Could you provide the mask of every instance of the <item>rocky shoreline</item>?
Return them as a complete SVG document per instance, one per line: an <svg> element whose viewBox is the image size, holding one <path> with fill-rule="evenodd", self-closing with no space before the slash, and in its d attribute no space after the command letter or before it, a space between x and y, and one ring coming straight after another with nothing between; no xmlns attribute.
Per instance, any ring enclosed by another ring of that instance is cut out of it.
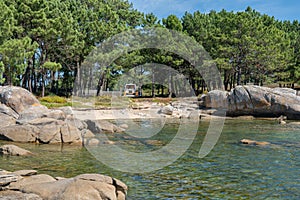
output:
<svg viewBox="0 0 300 200"><path fill-rule="evenodd" d="M107 176L99 174L82 174L71 178L55 177L45 174L39 174L34 170L22 170L11 172L0 169L0 198L3 200L46 200L69 199L76 199L99 200L103 199L120 200L125 200L128 188L124 183L117 179Z"/></svg>
<svg viewBox="0 0 300 200"><path fill-rule="evenodd" d="M67 144L84 145L87 141L89 146L102 144L95 135L101 133L123 133L128 127L127 123L115 125L107 120L122 119L167 118L186 119L199 121L216 117L222 117L252 120L257 117L265 117L272 118L285 125L284 119L296 120L300 119L300 98L294 89L278 88L273 89L255 86L238 86L229 92L221 91L212 91L200 98L183 98L164 106L154 103L131 109L111 110L73 109L69 106L56 109L50 109L40 104L36 97L23 88L5 86L0 88L0 140L27 143L54 144ZM85 174L70 178L53 177L43 174L38 175L36 171L30 170L11 172L0 170L0 193L1 199L87 199L125 199L127 191L127 186L119 180L99 174ZM32 153L13 145L2 145L0 149L0 154L14 156L31 156ZM262 145L259 141L243 140L242 144L249 144ZM220 111L226 110L226 116L219 116ZM298 122L292 122L291 125L299 125Z"/></svg>
<svg viewBox="0 0 300 200"><path fill-rule="evenodd" d="M9 141L48 144L57 144L62 143L84 145L85 139L92 138L99 133L122 133L129 127L125 124L116 125L107 120L122 119L126 120L131 119L158 118L181 118L201 120L209 119L215 117L238 117L244 119L253 119L257 117L279 118L279 121L284 124L283 119L294 120L300 119L300 96L297 96L296 91L288 88L277 88L273 89L256 86L238 86L229 92L213 90L199 98L182 98L165 106L154 103L133 109L128 108L119 110L91 110L74 109L70 107L64 107L56 109L50 109L40 104L36 97L26 90L19 87L2 86L0 90L0 139ZM219 116L220 110L223 115Z"/></svg>

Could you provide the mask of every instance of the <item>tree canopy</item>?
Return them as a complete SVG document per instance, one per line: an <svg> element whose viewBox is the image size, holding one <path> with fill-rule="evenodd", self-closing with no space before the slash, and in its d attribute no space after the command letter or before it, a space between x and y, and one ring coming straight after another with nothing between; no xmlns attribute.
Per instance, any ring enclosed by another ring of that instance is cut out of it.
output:
<svg viewBox="0 0 300 200"><path fill-rule="evenodd" d="M51 1L43 0L0 0L0 84L21 86L41 96L51 93L68 96L74 93L81 95L79 88L89 87L89 83L86 78L93 72L84 70L82 66L88 55L109 37L127 30L154 27L162 27L183 33L191 37L205 49L216 63L221 74L225 89L231 89L237 85L250 84L262 85L270 83L287 84L293 85L300 82L300 23L296 21L280 21L272 17L258 12L249 7L244 12L235 12L223 10L219 12L213 11L204 14L199 11L192 13L187 13L180 19L171 13L166 19L159 19L152 13L144 14L133 8L132 4L125 0L55 0ZM206 85L201 76L193 69L193 64L176 54L158 49L141 49L126 53L116 60L109 66L104 66L99 73L99 80L94 80L99 90L105 90L114 88L117 79L124 73L129 72L133 67L140 66L136 80L137 85L146 80L145 76L155 72L142 67L146 63L155 63L170 66L185 76L197 94L206 90ZM169 82L167 87L157 86L162 92L167 91L169 96L177 88ZM79 79L78 86L74 87L75 78ZM170 81L173 75L169 72ZM154 95L154 89L152 85L152 92Z"/></svg>

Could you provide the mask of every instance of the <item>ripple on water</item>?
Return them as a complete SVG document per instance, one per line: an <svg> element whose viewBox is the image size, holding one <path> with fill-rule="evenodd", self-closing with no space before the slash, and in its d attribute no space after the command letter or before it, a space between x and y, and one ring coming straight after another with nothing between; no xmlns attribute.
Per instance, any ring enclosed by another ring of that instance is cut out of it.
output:
<svg viewBox="0 0 300 200"><path fill-rule="evenodd" d="M254 121L228 120L225 125L221 137L212 152L206 158L198 159L198 152L207 128L208 124L201 122L198 135L189 150L178 160L168 167L150 173L140 174L123 173L111 169L95 159L86 149L76 146L16 144L36 154L30 157L10 157L4 156L0 157L0 168L9 170L30 169L35 169L42 173L47 173L53 176L60 176L69 177L84 173L100 173L115 177L125 182L129 187L129 199L237 199L300 199L300 181L300 136L300 129L283 128L272 121ZM125 149L139 152L154 150L166 144L174 135L177 126L166 124L163 132L149 139L137 140L121 135L116 135L113 140ZM247 146L239 144L239 140L246 138L261 141L269 141L276 146L264 148L253 146ZM148 128L151 124L143 122ZM0 144L8 144L1 140Z"/></svg>

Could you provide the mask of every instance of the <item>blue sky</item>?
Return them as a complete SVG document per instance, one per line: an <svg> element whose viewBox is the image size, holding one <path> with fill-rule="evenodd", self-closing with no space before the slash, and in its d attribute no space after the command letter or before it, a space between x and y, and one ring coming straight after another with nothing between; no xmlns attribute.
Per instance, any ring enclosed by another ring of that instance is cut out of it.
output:
<svg viewBox="0 0 300 200"><path fill-rule="evenodd" d="M273 16L277 19L282 20L296 20L300 21L300 0L147 0L149 1L141 0L128 0L133 3L134 7L140 11L147 13L153 12L159 19L164 18L171 14L174 14L181 18L184 14L186 10L187 11L192 13L197 10L203 13L206 13L212 10L220 11L223 8L228 11L243 11L249 6L259 12Z"/></svg>

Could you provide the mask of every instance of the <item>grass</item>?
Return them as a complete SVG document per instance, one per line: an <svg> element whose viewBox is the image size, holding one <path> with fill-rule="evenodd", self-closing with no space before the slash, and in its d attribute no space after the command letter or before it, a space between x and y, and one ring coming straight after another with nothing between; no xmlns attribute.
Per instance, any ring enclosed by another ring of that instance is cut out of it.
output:
<svg viewBox="0 0 300 200"><path fill-rule="evenodd" d="M89 97L73 97L70 99L63 97L52 95L44 97L40 98L39 99L40 103L45 106L49 108L56 108L60 107L69 106L80 108L103 109L110 109L112 108L117 109L133 107L144 102L145 103L150 103L148 102L157 103L161 103L166 105L173 101L177 100L173 98L158 98L160 97L152 98L131 98L122 96L118 97L107 96Z"/></svg>
<svg viewBox="0 0 300 200"><path fill-rule="evenodd" d="M66 98L58 96L45 96L47 97L43 97L39 98L40 103L48 108L54 108L68 106L72 106L72 102L70 102L70 100Z"/></svg>

